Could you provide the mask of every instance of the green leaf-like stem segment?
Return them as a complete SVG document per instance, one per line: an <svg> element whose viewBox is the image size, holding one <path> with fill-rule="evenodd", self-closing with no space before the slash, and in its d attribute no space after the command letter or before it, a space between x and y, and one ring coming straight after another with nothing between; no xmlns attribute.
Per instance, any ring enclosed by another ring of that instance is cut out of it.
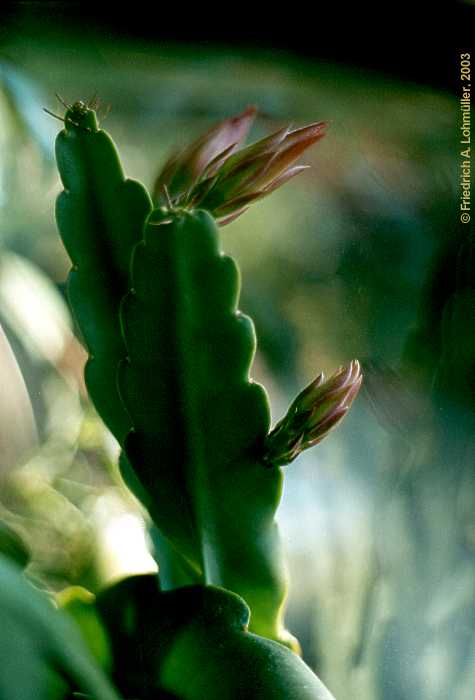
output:
<svg viewBox="0 0 475 700"><path fill-rule="evenodd" d="M148 575L132 577L119 582L98 595L95 608L108 633L114 658L112 678L125 698L181 700L334 700L330 693L300 658L280 644L248 632L249 609L240 597L228 591L212 586L191 586L173 591L161 592L157 576Z"/></svg>
<svg viewBox="0 0 475 700"><path fill-rule="evenodd" d="M95 112L79 102L66 112L64 130L58 135L56 143L56 157L64 189L57 199L56 218L63 242L74 266L68 278L68 296L76 320L90 355L85 372L86 384L92 400L105 423L121 443L132 425L117 392L117 368L124 355L124 343L120 332L119 315L120 302L127 289L132 249L142 238L144 222L152 207L149 195L140 183L125 178L115 146L109 136L98 128Z"/></svg>
<svg viewBox="0 0 475 700"><path fill-rule="evenodd" d="M217 224L206 211L154 212L149 219L143 242L134 249L130 292L122 304L121 319L128 355L119 372L119 391L135 426L125 442L125 451L138 479L149 495L148 507L158 528L183 556L196 581L221 586L242 595L252 610L251 629L260 635L283 641L282 612L286 589L281 547L274 515L281 496L282 470L265 468L258 454L269 429L269 404L263 387L249 380L249 370L255 351L255 335L252 321L238 311L239 275L235 261L220 252Z"/></svg>
<svg viewBox="0 0 475 700"><path fill-rule="evenodd" d="M265 469L257 456L269 427L269 408L264 389L248 380L248 372L256 346L252 322L236 310L240 281L235 263L219 251L217 228L211 216L204 212L164 214L157 210L151 218L143 241L143 228L152 205L143 185L125 178L113 141L98 126L94 111L78 103L66 112L64 129L55 142L58 166L65 190L57 199L56 215L61 236L74 265L68 280L68 293L73 312L90 355L86 368L86 386L99 413L125 450L121 458L121 470L128 485L144 503L162 534L157 537L163 581L169 589L187 583L211 583L229 588L243 596L252 609L251 629L259 634L291 643L281 625L286 588L281 549L274 516L281 494L282 471ZM135 245L132 290L125 299L121 312L126 351L119 318L120 303L129 285L130 263ZM120 392L124 402L119 397L116 374L120 365Z"/></svg>

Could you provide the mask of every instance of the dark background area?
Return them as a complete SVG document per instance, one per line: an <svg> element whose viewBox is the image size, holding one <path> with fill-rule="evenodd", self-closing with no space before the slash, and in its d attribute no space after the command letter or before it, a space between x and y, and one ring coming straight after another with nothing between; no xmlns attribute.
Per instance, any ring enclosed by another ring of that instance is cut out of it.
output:
<svg viewBox="0 0 475 700"><path fill-rule="evenodd" d="M0 12L2 32L24 32L57 29L97 32L112 38L141 39L154 42L187 44L204 47L210 44L267 50L274 55L283 51L307 58L374 71L398 79L457 91L458 81L457 64L459 52L469 48L469 38L475 27L475 6L472 2L410 3L406 2L365 4L359 3L313 3L298 5L215 4L213 11L203 4L145 3L23 2L3 3Z"/></svg>

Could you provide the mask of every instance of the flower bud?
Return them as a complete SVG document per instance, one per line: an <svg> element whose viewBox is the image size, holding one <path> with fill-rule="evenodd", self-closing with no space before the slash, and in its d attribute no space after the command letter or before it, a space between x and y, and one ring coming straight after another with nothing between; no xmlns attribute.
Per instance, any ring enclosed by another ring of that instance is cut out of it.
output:
<svg viewBox="0 0 475 700"><path fill-rule="evenodd" d="M317 444L327 436L330 431L338 425L347 413L359 390L362 382L360 363L354 359L348 366L342 367L325 382L323 372L301 392L291 405L286 415L274 428L266 439L264 461L269 465L284 465L290 463L304 450Z"/></svg>
<svg viewBox="0 0 475 700"><path fill-rule="evenodd" d="M298 129L283 128L247 147L238 150L246 136L256 112L255 108L249 106L242 114L223 121L180 152L173 155L167 162L156 180L154 191L155 199L165 207L195 208L199 207L208 210L217 220L221 226L229 223L245 212L251 203L266 196L308 167L294 164L307 148L323 137L326 124L321 121Z"/></svg>

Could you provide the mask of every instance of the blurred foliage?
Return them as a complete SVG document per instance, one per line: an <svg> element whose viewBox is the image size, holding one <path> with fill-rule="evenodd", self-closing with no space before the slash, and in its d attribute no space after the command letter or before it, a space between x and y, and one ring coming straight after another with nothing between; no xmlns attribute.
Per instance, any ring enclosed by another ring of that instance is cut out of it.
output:
<svg viewBox="0 0 475 700"><path fill-rule="evenodd" d="M91 31L85 44L80 37L37 34L25 27L22 36L3 36L1 59L0 269L1 377L0 412L1 518L24 537L32 552L31 574L56 590L72 583L94 589L120 572L151 569L146 553L143 513L117 480L115 447L87 402L81 378L84 357L74 336L62 291L69 262L54 227L53 203L60 186L50 165L56 124L40 108L55 110L55 91L69 102L97 94L112 107L106 126L120 146L128 175L151 185L171 146L180 145L217 120L256 103L261 113L252 138L292 120L296 125L321 119L330 121L329 133L307 158L313 169L223 230L223 247L238 260L244 276L242 308L255 319L260 351L253 373L271 389L275 420L281 416L289 398L321 370L328 372L355 356L363 360L367 401L359 398L343 428L290 468L280 516L293 581L287 624L303 642L305 656L337 698L379 700L470 700L475 682L475 337L474 240L458 228L456 99L415 84L399 84L384 77L257 51L238 53L222 49L119 43Z"/></svg>
<svg viewBox="0 0 475 700"><path fill-rule="evenodd" d="M76 628L66 616L56 610L46 594L36 589L21 574L21 570L10 560L0 554L0 604L2 612L2 632L0 642L0 664L2 671L0 678L0 697L22 700L63 700L69 688L76 688L82 697L93 697L99 700L119 700L118 696L101 672L94 664Z"/></svg>

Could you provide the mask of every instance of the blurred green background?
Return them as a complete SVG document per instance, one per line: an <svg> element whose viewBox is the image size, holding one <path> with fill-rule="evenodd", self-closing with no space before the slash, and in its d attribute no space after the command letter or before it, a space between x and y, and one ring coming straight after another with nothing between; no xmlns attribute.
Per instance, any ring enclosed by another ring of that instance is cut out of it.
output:
<svg viewBox="0 0 475 700"><path fill-rule="evenodd" d="M54 32L54 16L50 32L10 31L0 37L0 517L22 535L34 553L29 574L55 591L75 583L94 590L121 575L152 569L145 515L120 482L116 465L117 448L87 401L81 376L85 355L77 341L63 292L69 264L54 224L54 201L60 187L54 163L54 137L62 125L42 111L43 106L61 115L55 92L69 102L98 95L111 108L104 125L117 144L128 175L150 185L171 147L184 144L217 121L255 103L260 111L251 139L290 122L297 125L323 119L330 122L328 134L304 159L313 167L222 231L223 248L240 262L243 282L241 308L255 320L259 345L253 376L267 385L275 421L284 413L291 398L320 371L330 372L356 356L364 364L365 388L341 428L287 469L286 487L279 517L291 574L288 626L302 641L305 657L339 700L468 700L474 697L475 671L475 245L469 229L458 224L458 100L448 92L358 69L260 49L122 40L102 32Z"/></svg>

